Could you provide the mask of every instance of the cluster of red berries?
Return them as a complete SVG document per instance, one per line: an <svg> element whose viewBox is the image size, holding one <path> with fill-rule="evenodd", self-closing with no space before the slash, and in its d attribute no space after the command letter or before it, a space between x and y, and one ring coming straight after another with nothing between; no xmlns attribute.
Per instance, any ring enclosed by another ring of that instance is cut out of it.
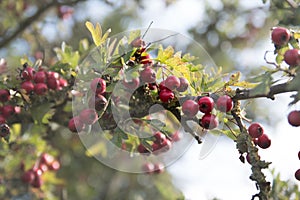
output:
<svg viewBox="0 0 300 200"><path fill-rule="evenodd" d="M200 120L199 123L203 128L208 129L213 129L217 127L219 123L217 118L216 115L212 114L212 112L215 106L215 102L214 102L213 98L209 97L210 96L207 96L203 97L199 97L201 98L197 101L193 100L190 99L183 102L182 107L182 111L187 118L191 118L195 117L198 113L198 111L199 111L204 114ZM224 112L230 112L233 107L233 102L231 98L227 95L223 95L218 98L216 102L216 107L219 111Z"/></svg>
<svg viewBox="0 0 300 200"><path fill-rule="evenodd" d="M267 136L264 132L263 126L262 128L261 124L254 122L256 123L252 123L248 128L248 132L251 137L253 140L254 144L258 146L263 149L265 149L269 148L271 144L271 140L269 139L268 134Z"/></svg>
<svg viewBox="0 0 300 200"><path fill-rule="evenodd" d="M142 154L149 155L150 153L154 153L152 154L157 155L161 153L166 152L171 149L172 145L172 141L173 142L179 141L180 137L179 136L179 132L177 131L173 134L171 136L167 136L161 132L159 131L158 131L154 133L153 138L154 138L151 145L151 149L147 148L146 146L141 143L137 146L137 151Z"/></svg>
<svg viewBox="0 0 300 200"><path fill-rule="evenodd" d="M277 27L273 28L271 36L272 40L276 47L280 48L281 47L287 45L290 40L291 40L292 36L291 32L287 29L283 27ZM298 49L293 48L288 50L284 53L284 61L292 68L300 64L300 50Z"/></svg>
<svg viewBox="0 0 300 200"><path fill-rule="evenodd" d="M31 67L26 64L24 64L23 69L21 72L21 79L23 80L21 84L21 89L26 90L24 91L28 94L32 94L33 93L39 95L45 95L48 91L50 89L55 91L56 90L60 90L68 85L68 81L61 77L60 78L60 74L56 72L51 71L47 71L43 68L39 68L38 71Z"/></svg>
<svg viewBox="0 0 300 200"><path fill-rule="evenodd" d="M91 81L90 86L91 92L92 90L93 95L89 100L88 104L89 108L84 109L76 116L69 120L68 127L71 132L80 132L84 129L86 125L91 125L97 122L98 118L98 114L97 111L101 111L106 105L107 104L107 100L104 95L105 95L106 89L106 82L104 79L100 78L96 78Z"/></svg>
<svg viewBox="0 0 300 200"><path fill-rule="evenodd" d="M0 137L6 138L8 137L10 133L10 129L8 125L7 124L7 120L13 116L15 114L20 112L20 107L9 104L9 103L11 96L10 91L6 89L0 89L0 101L2 105L0 107Z"/></svg>
<svg viewBox="0 0 300 200"><path fill-rule="evenodd" d="M41 175L45 173L47 171L57 171L60 167L60 162L53 157L52 155L45 153L43 153L36 162L33 167L23 172L23 173L21 176L21 180L25 183L29 184L33 187L38 188L40 188L43 183L43 181ZM22 170L24 170L24 165L22 165Z"/></svg>
<svg viewBox="0 0 300 200"><path fill-rule="evenodd" d="M252 139L253 143L263 149L266 149L270 147L271 145L271 141L269 137L264 133L264 129L263 128L259 123L255 122L251 124L250 125L248 128L248 132ZM251 164L250 157L248 153L246 156L246 158L247 162Z"/></svg>
<svg viewBox="0 0 300 200"><path fill-rule="evenodd" d="M142 165L142 169L145 173L150 174L156 173L158 174L164 172L164 164L162 163L156 163L154 164L150 162L146 162L148 163L145 163Z"/></svg>

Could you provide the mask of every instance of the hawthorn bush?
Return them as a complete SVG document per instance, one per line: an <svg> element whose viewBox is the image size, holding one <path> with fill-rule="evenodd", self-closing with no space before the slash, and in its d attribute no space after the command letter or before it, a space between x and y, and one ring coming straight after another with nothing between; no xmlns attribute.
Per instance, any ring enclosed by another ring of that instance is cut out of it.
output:
<svg viewBox="0 0 300 200"><path fill-rule="evenodd" d="M209 66L205 61L206 54L201 55L192 48L169 42L185 40L180 34L167 32L166 37L162 37L159 30L151 29L131 31L111 36L111 30L103 31L99 23L93 24L88 21L84 24L91 35L93 45L86 39L80 40L77 49L64 42L54 49L58 61L52 61L46 65L38 51L33 60L27 57L19 58L18 67L13 69L5 59L1 59L0 106L0 116L1 158L0 195L5 199L71 199L94 198L94 192L101 199L111 198L116 200L127 192L126 187L116 195L115 190L105 187L96 192L92 189L96 184L112 181L114 185L125 181L136 183L128 177L120 176L112 169L106 169L106 166L122 171L145 174L140 181L144 183L127 195L130 199L136 198L140 188L147 186L159 194L144 193L139 195L143 198L174 199L183 199L181 192L169 184L171 178L163 172L165 168L185 152L179 151L181 140L187 145L195 139L202 146L204 134L225 135L235 142L240 161L251 166L252 173L250 177L259 191L250 198L267 199L299 198L298 186L281 181L279 175L273 181L267 180L262 170L269 168L270 162L262 160L259 155L259 151L266 151L273 144L261 123L248 119L245 102L252 99L267 98L274 100L276 95L293 92L289 106L298 103L299 99L300 32L296 29L285 27L270 27L270 40L274 45L274 49L265 53L265 59L268 66L262 68L263 73L257 74L253 78L242 79L242 72L224 73L221 67ZM65 6L76 1L48 5L57 5L58 18L65 19L73 14L72 8ZM27 5L25 1L8 2L4 4L17 13L26 12ZM286 117L291 126L300 126L299 110L294 110ZM74 184L75 176L86 180L90 186L86 187ZM99 169L108 171L99 181L94 176ZM155 41L146 40L148 34L154 34ZM107 166L100 165L89 157L94 157ZM275 60L267 59L269 53L274 53ZM300 173L298 169L295 173L295 179L300 180ZM170 160L164 162L165 155L173 155ZM8 42L1 40L0 47ZM79 157L81 162L75 162Z"/></svg>

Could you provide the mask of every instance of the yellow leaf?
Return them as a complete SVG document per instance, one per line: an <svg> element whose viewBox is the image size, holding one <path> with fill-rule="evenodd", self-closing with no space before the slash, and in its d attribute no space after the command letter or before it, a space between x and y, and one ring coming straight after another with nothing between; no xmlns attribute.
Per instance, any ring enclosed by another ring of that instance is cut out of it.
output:
<svg viewBox="0 0 300 200"><path fill-rule="evenodd" d="M228 82L229 85L232 85L238 82L239 82L241 73L240 72L236 72L236 73L231 75L230 78L230 80Z"/></svg>
<svg viewBox="0 0 300 200"><path fill-rule="evenodd" d="M246 81L242 81L240 82L235 83L231 86L236 86L245 88L249 89L253 88L259 84L255 83L251 83Z"/></svg>
<svg viewBox="0 0 300 200"><path fill-rule="evenodd" d="M99 23L96 24L96 27L94 27L94 26L91 22L87 21L85 24L87 28L90 32L92 36L94 42L96 46L97 46L101 45L102 31L101 27Z"/></svg>

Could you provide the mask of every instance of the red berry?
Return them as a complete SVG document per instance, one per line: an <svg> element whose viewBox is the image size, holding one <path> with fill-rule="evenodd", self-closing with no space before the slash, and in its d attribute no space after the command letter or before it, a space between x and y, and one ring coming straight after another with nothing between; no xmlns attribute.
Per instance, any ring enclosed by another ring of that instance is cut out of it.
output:
<svg viewBox="0 0 300 200"><path fill-rule="evenodd" d="M158 155L161 151L159 151L161 148L161 144L155 143L153 143L151 147L152 147L152 152L154 155Z"/></svg>
<svg viewBox="0 0 300 200"><path fill-rule="evenodd" d="M35 177L34 171L32 169L30 170L29 170L25 172L22 174L21 179L24 183L32 183Z"/></svg>
<svg viewBox="0 0 300 200"><path fill-rule="evenodd" d="M93 108L97 111L101 111L107 104L107 99L103 96L99 94L94 97L91 97L89 101L89 108Z"/></svg>
<svg viewBox="0 0 300 200"><path fill-rule="evenodd" d="M216 108L222 112L227 112L231 111L232 107L233 109L233 104L232 99L227 95L223 95L225 96L222 96L218 98L216 106L218 107Z"/></svg>
<svg viewBox="0 0 300 200"><path fill-rule="evenodd" d="M193 100L186 100L182 105L182 111L187 117L191 118L195 116L198 112L199 111L199 107L198 103Z"/></svg>
<svg viewBox="0 0 300 200"><path fill-rule="evenodd" d="M159 84L159 90L161 91L165 90L169 90L165 85L165 80L163 81Z"/></svg>
<svg viewBox="0 0 300 200"><path fill-rule="evenodd" d="M79 116L77 116L73 117L73 118L69 120L68 127L71 132L80 132L84 129L85 125L82 121L81 123Z"/></svg>
<svg viewBox="0 0 300 200"><path fill-rule="evenodd" d="M294 110L295 111L291 111L288 115L288 120L289 124L296 127L300 126L300 111Z"/></svg>
<svg viewBox="0 0 300 200"><path fill-rule="evenodd" d="M264 132L264 130L262 126L258 123L252 123L248 128L249 135L253 138L259 138Z"/></svg>
<svg viewBox="0 0 300 200"><path fill-rule="evenodd" d="M10 95L9 90L5 89L0 89L0 101L2 102L6 102L10 99Z"/></svg>
<svg viewBox="0 0 300 200"><path fill-rule="evenodd" d="M33 80L35 72L35 69L31 67L27 67L22 71L21 76L22 78L26 80Z"/></svg>
<svg viewBox="0 0 300 200"><path fill-rule="evenodd" d="M170 101L175 97L173 92L170 90L167 89L160 91L159 96L160 100L165 103L169 102Z"/></svg>
<svg viewBox="0 0 300 200"><path fill-rule="evenodd" d="M34 82L37 83L45 83L47 78L47 76L45 72L43 71L40 71L36 72L36 73L34 77Z"/></svg>
<svg viewBox="0 0 300 200"><path fill-rule="evenodd" d="M218 121L216 116L212 114L205 114L201 119L200 124L203 128L208 129L213 129L217 127L218 125Z"/></svg>
<svg viewBox="0 0 300 200"><path fill-rule="evenodd" d="M172 142L168 139L166 137L166 139L162 141L161 146L162 151L165 152L171 149L172 145Z"/></svg>
<svg viewBox="0 0 300 200"><path fill-rule="evenodd" d="M250 154L248 153L247 152L246 159L249 164L251 164L250 158ZM259 154L258 157L260 158Z"/></svg>
<svg viewBox="0 0 300 200"><path fill-rule="evenodd" d="M4 105L2 109L2 114L6 119L10 117L15 114L15 107L11 105Z"/></svg>
<svg viewBox="0 0 300 200"><path fill-rule="evenodd" d="M271 36L272 40L275 45L279 45L280 46L286 44L290 39L290 31L288 29L281 27L277 27L273 28Z"/></svg>
<svg viewBox="0 0 300 200"><path fill-rule="evenodd" d="M178 92L182 92L186 91L189 85L189 83L187 79L182 77L179 77L180 82L180 86L176 89Z"/></svg>
<svg viewBox="0 0 300 200"><path fill-rule="evenodd" d="M213 110L214 104L214 102L212 98L210 97L203 97L199 99L198 103L199 107L199 110L204 113L209 113Z"/></svg>
<svg viewBox="0 0 300 200"><path fill-rule="evenodd" d="M148 67L145 68L145 69L140 72L140 78L142 82L147 83L152 83L156 81L156 73L152 68Z"/></svg>
<svg viewBox="0 0 300 200"><path fill-rule="evenodd" d="M142 154L149 154L150 152L143 144L139 144L137 148L137 151Z"/></svg>
<svg viewBox="0 0 300 200"><path fill-rule="evenodd" d="M64 87L68 86L68 83L66 79L60 78L59 81L59 85L60 87Z"/></svg>
<svg viewBox="0 0 300 200"><path fill-rule="evenodd" d="M176 142L180 140L181 138L180 133L181 132L177 131L171 135L172 141L172 142Z"/></svg>
<svg viewBox="0 0 300 200"><path fill-rule="evenodd" d="M300 161L300 150L298 153L298 158Z"/></svg>
<svg viewBox="0 0 300 200"><path fill-rule="evenodd" d="M257 143L260 148L265 149L269 148L271 144L271 140L269 138L266 134L262 134L258 139Z"/></svg>
<svg viewBox="0 0 300 200"><path fill-rule="evenodd" d="M162 145L162 141L163 143L165 139L166 141L166 135L158 131L158 133L157 131L154 135L155 141L154 140L155 143L160 145L161 143Z"/></svg>
<svg viewBox="0 0 300 200"><path fill-rule="evenodd" d="M47 81L47 85L50 89L54 90L58 90L60 86L60 82L59 79L57 79L53 77L49 77Z"/></svg>
<svg viewBox="0 0 300 200"><path fill-rule="evenodd" d="M43 163L47 165L48 166L50 166L53 161L54 161L54 157L52 155L45 153L44 153L40 156L40 160L42 164Z"/></svg>
<svg viewBox="0 0 300 200"><path fill-rule="evenodd" d="M48 88L46 84L44 83L37 83L34 88L34 92L38 95L45 95L48 90Z"/></svg>
<svg viewBox="0 0 300 200"><path fill-rule="evenodd" d="M164 167L165 167L163 163L157 163L155 164L154 165L154 172L157 173L162 173L164 171Z"/></svg>
<svg viewBox="0 0 300 200"><path fill-rule="evenodd" d="M296 49L290 49L286 51L284 55L284 60L288 65L295 66L300 64L300 50Z"/></svg>
<svg viewBox="0 0 300 200"><path fill-rule="evenodd" d="M55 160L49 165L49 170L51 170L55 171L59 170L60 166L60 165L59 161Z"/></svg>
<svg viewBox="0 0 300 200"><path fill-rule="evenodd" d="M26 81L21 84L21 89L24 89L28 95L29 94L34 90L34 84L30 81Z"/></svg>
<svg viewBox="0 0 300 200"><path fill-rule="evenodd" d="M60 77L59 73L51 71L48 71L47 74L47 78L50 79L59 79Z"/></svg>
<svg viewBox="0 0 300 200"><path fill-rule="evenodd" d="M127 80L123 80L123 85L130 90L134 90L138 88L140 83L140 81L138 77L137 78L133 78L129 81Z"/></svg>
<svg viewBox="0 0 300 200"><path fill-rule="evenodd" d="M48 171L48 165L45 164L45 163L41 163L39 164L39 168L43 173L47 171Z"/></svg>
<svg viewBox="0 0 300 200"><path fill-rule="evenodd" d="M79 115L80 121L81 121L86 124L90 124L89 125L93 124L98 120L98 116L97 112L93 109L85 109L81 111Z"/></svg>
<svg viewBox="0 0 300 200"><path fill-rule="evenodd" d="M4 138L8 136L10 133L10 129L8 125L6 124L1 124L0 127L0 137L4 137Z"/></svg>
<svg viewBox="0 0 300 200"><path fill-rule="evenodd" d="M104 79L100 78L96 78L94 79L93 79L90 85L91 90L95 93L99 94L103 94L106 90L106 83Z"/></svg>
<svg viewBox="0 0 300 200"><path fill-rule="evenodd" d="M151 163L146 163L144 164L143 164L142 168L143 172L150 174L151 173L154 171L154 165Z"/></svg>
<svg viewBox="0 0 300 200"><path fill-rule="evenodd" d="M173 75L169 76L168 76L165 81L165 85L168 89L173 90L177 89L180 85L180 79L177 77Z"/></svg>
<svg viewBox="0 0 300 200"><path fill-rule="evenodd" d="M35 188L40 188L43 183L41 176L39 176L35 175L35 176L32 182L31 181L31 186Z"/></svg>
<svg viewBox="0 0 300 200"><path fill-rule="evenodd" d="M0 124L2 124L6 123L6 118L2 115L0 115Z"/></svg>
<svg viewBox="0 0 300 200"><path fill-rule="evenodd" d="M295 173L295 177L299 182L300 180L300 169L298 169Z"/></svg>

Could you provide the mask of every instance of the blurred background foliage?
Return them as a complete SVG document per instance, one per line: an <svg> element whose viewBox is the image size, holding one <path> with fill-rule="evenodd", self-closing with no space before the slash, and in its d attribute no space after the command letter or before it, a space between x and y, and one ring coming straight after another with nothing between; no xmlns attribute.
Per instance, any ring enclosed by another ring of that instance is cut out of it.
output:
<svg viewBox="0 0 300 200"><path fill-rule="evenodd" d="M84 21L100 22L104 30L112 29L111 35L133 28L146 27L151 22L143 20L142 15L151 5L150 1L142 0L43 0L1 0L0 5L0 57L7 59L10 71L20 67L20 57L26 57L33 62L39 58L43 58L43 65L52 66L57 60L54 48L61 46L62 40L75 49L79 49L79 41L86 38L91 42L91 37L84 25ZM160 175L153 176L129 174L118 172L103 165L96 160L85 155L85 150L78 136L69 134L65 129L58 129L50 133L55 136L47 139L46 143L35 140L29 141L29 145L35 146L40 152L49 151L60 158L62 166L53 180L55 187L50 182L42 188L46 196L41 196L40 191L23 187L22 191L13 179L6 179L10 176L15 178L18 174L18 166L24 158L24 153L18 149L10 150L10 155L1 154L0 161L8 156L15 161L9 166L1 161L0 168L0 196L5 194L14 199L31 199L33 193L40 198L57 199L147 199L184 199L180 189L174 186L171 176L166 172ZM200 43L206 49L218 66L223 66L225 73L243 69L244 76L248 77L259 73L260 69L247 59L247 53L253 53L251 49L261 48L262 52L266 50L262 48L270 34L270 28L279 25L293 27L300 24L300 9L298 0L264 0L251 3L246 0L220 0L214 1L202 0L203 17L187 29L187 35ZM254 118L258 115L263 119L268 120L264 108L255 107L255 113L249 112L249 117ZM158 0L165 11L170 9L180 0ZM31 152L26 155L29 163L36 158L38 152ZM284 187L275 186L280 194L284 192ZM2 174L10 170L11 174ZM277 180L278 184L285 184ZM178 13L174 13L175 18ZM258 106L254 102L253 106Z"/></svg>

